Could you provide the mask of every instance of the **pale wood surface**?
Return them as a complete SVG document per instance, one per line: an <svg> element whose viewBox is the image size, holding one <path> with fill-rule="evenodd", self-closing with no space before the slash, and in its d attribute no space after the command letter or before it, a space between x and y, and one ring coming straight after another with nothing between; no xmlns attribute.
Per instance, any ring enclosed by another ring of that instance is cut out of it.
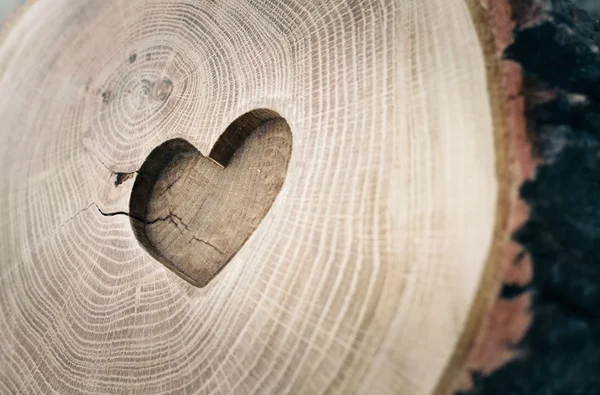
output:
<svg viewBox="0 0 600 395"><path fill-rule="evenodd" d="M0 393L294 393L431 394L451 358L469 316L489 254L497 213L495 137L483 53L468 7L463 0L223 1L37 0L3 38L0 50L0 325ZM184 138L206 156L231 121L256 108L271 108L284 118L293 133L292 151L284 182L266 216L224 269L204 289L192 286L165 268L137 241L129 216L101 214L127 211L135 177L117 180L120 174L134 174L157 145L174 138ZM173 83L166 96L149 88L166 78Z"/></svg>

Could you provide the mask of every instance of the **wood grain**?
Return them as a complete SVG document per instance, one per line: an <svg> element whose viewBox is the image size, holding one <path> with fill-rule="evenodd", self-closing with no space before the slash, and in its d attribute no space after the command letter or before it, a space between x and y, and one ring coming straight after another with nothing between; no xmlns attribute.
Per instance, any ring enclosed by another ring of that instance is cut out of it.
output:
<svg viewBox="0 0 600 395"><path fill-rule="evenodd" d="M225 131L213 148L210 156L205 157L186 141L177 139L167 141L152 152L137 173L129 206L129 213L103 213L107 215L121 214L130 216L132 227L140 244L156 259L191 284L203 287L227 264L247 240L266 215L283 184L292 148L292 136L288 125L282 118L274 118L261 123L261 117L254 117L255 111L244 115Z"/></svg>
<svg viewBox="0 0 600 395"><path fill-rule="evenodd" d="M317 394L322 393L431 394L452 358L476 303L499 258L490 248L505 239L495 224L507 215L500 204L506 193L498 177L500 139L484 52L467 3L463 0L274 1L37 0L0 41L0 226L0 393L82 393ZM128 215L102 215L129 211L135 175L153 149L172 139L184 139L206 157L228 126L246 112L265 107L286 120L294 141L284 182L267 215L223 270L204 289L192 286L165 268L139 243Z"/></svg>

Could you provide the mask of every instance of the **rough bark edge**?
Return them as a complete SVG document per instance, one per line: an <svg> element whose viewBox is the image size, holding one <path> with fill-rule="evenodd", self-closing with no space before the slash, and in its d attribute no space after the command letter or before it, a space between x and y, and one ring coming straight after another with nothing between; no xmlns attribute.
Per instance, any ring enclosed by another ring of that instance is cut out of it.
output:
<svg viewBox="0 0 600 395"><path fill-rule="evenodd" d="M497 46L504 59L502 66L504 75L513 152L519 165L517 174L521 180L519 198L512 215L515 226L509 252L516 242L520 251L516 260L505 267L505 273L522 273L512 279L506 275L496 303L488 315L461 376L456 377L457 395L499 394L528 395L548 393L578 395L596 393L600 385L600 291L600 144L600 7L578 0L489 0Z"/></svg>
<svg viewBox="0 0 600 395"><path fill-rule="evenodd" d="M511 357L512 353L503 346L507 339L518 339L525 331L529 321L524 308L527 304L526 298L507 305L497 298L505 283L522 282L527 281L531 266L526 260L516 268L511 264L520 257L518 248L510 239L510 235L522 222L526 214L518 199L518 187L523 179L522 169L527 166L528 155L519 155L524 148L523 141L525 131L522 111L519 102L510 91L519 90L517 74L503 63L498 49L503 36L502 31L506 22L502 20L505 14L497 7L502 4L494 0L489 5L486 0L466 0L482 48L485 64L495 137L496 169L498 184L498 200L493 242L482 278L467 323L435 391L436 395L453 392L456 388L472 386L469 372L472 366L496 366Z"/></svg>

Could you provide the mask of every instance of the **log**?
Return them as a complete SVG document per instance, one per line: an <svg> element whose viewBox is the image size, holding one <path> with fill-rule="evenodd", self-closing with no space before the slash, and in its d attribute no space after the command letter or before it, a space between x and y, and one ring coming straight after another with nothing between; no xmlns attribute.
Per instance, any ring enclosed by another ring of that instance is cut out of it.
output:
<svg viewBox="0 0 600 395"><path fill-rule="evenodd" d="M29 3L9 25L0 38L0 306L0 393L30 393L415 394L448 393L462 385L502 286L506 263L518 253L510 239L518 215L518 184L523 180L511 126L524 113L510 112L494 16L480 0L317 1L275 0L115 0L95 1L39 0Z"/></svg>

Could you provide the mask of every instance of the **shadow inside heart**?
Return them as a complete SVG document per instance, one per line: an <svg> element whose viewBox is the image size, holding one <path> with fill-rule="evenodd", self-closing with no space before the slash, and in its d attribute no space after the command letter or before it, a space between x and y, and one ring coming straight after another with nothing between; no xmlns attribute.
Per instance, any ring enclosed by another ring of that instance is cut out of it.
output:
<svg viewBox="0 0 600 395"><path fill-rule="evenodd" d="M291 154L292 138L290 127L282 117L270 110L261 109L246 113L231 123L215 144L209 156L205 157L191 144L183 139L174 139L167 141L152 151L138 172L133 188L130 201L131 224L137 240L153 257L194 286L204 287L232 258L258 226L268 211L283 184Z"/></svg>

